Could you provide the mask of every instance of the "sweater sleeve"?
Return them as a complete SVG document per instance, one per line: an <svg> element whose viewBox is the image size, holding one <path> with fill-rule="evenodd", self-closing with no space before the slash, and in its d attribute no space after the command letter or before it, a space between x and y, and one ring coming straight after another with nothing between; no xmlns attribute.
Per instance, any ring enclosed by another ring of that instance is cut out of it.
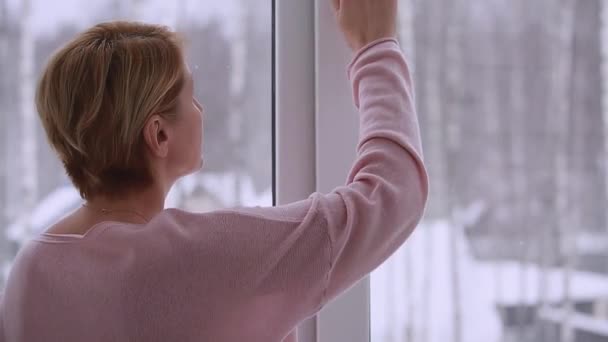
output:
<svg viewBox="0 0 608 342"><path fill-rule="evenodd" d="M335 297L379 266L402 245L422 218L428 195L428 178L422 159L422 152L418 122L414 105L412 79L406 62L396 40L384 39L372 43L362 49L355 57L348 69L348 74L352 84L355 104L359 110L360 122L360 132L356 159L349 173L346 185L337 188L327 195L314 194L315 208L326 223L326 230L329 237L331 258L323 304Z"/></svg>
<svg viewBox="0 0 608 342"><path fill-rule="evenodd" d="M296 254L304 261L288 261L294 265L301 265L305 262L325 265L322 275L322 293L318 295L317 309L350 287L380 265L404 243L422 218L428 195L428 178L423 162L418 122L414 106L412 82L407 64L396 40L392 39L382 39L370 44L359 51L347 69L352 86L355 104L359 110L360 128L356 159L348 175L346 184L336 188L328 194L314 193L306 200L281 206L268 208L247 208L239 210L241 214L248 211L266 219L285 222L285 226L299 221L280 241L298 241L311 251ZM281 247L297 248L296 244L279 243ZM319 247L328 252L318 253ZM313 246L322 242L325 246ZM322 262L319 258L329 258Z"/></svg>

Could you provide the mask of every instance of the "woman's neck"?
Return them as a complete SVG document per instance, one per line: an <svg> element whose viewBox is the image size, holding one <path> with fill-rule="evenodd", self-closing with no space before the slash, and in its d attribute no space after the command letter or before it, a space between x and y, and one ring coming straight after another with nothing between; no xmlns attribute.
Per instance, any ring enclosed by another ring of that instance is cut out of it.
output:
<svg viewBox="0 0 608 342"><path fill-rule="evenodd" d="M141 224L149 222L153 217L164 209L164 205L167 192L161 187L150 187L145 190L122 195L123 196L96 196L88 200L85 205L69 215L65 217L48 229L46 233L61 234L74 234L85 235L90 228L101 222L108 221L116 221L120 222Z"/></svg>
<svg viewBox="0 0 608 342"><path fill-rule="evenodd" d="M166 192L161 189L151 187L142 191L132 192L119 197L97 196L90 199L86 202L87 207L93 210L104 211L106 216L111 216L113 212L117 213L134 212L144 217L148 221L158 213L164 209Z"/></svg>

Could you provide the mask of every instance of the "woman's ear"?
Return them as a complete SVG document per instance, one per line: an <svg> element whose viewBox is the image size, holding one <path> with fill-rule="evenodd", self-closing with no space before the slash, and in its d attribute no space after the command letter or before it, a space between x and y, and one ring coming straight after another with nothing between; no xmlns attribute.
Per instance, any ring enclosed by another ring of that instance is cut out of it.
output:
<svg viewBox="0 0 608 342"><path fill-rule="evenodd" d="M168 126L162 116L155 114L149 118L144 127L143 133L145 142L148 148L153 155L160 158L166 158L169 150L169 139Z"/></svg>

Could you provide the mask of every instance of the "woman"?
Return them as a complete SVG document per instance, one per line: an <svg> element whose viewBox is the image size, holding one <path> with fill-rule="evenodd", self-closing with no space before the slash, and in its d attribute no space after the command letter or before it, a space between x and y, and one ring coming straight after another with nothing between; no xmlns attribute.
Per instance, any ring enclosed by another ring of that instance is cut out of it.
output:
<svg viewBox="0 0 608 342"><path fill-rule="evenodd" d="M50 142L86 203L22 248L15 261L0 307L0 341L279 341L293 338L292 329L386 260L406 240L422 216L427 196L427 178L422 161L418 124L413 106L411 77L395 39L397 0L332 0L338 20L348 42L356 54L348 70L361 123L357 158L346 184L327 194L314 193L307 199L281 207L231 209L202 214L163 209L166 194L177 179L201 168L203 108L192 95L193 84L177 35L162 27L136 23L116 22L100 24L80 34L52 57L41 78L37 93L37 108Z"/></svg>

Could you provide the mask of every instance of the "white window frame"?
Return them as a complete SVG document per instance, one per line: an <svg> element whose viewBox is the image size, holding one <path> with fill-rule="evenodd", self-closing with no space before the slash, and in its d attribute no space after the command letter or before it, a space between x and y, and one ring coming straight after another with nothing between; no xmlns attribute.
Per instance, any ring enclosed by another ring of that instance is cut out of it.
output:
<svg viewBox="0 0 608 342"><path fill-rule="evenodd" d="M306 198L314 191L329 192L337 186L344 184L349 170L354 162L358 135L359 119L357 111L353 104L350 84L347 79L346 68L353 55L344 42L335 22L329 0L275 0L275 37L275 121L276 142L275 179L276 201L279 205ZM316 316L307 321L298 328L299 342L332 342L337 341L370 342L370 284L368 276L351 289L328 305ZM335 139L335 132L340 132L340 139Z"/></svg>
<svg viewBox="0 0 608 342"><path fill-rule="evenodd" d="M316 190L315 157L315 136L314 115L315 111L314 36L314 7L312 1L292 0L274 0L273 8L274 22L274 78L275 138L275 199L277 205L285 204L306 198ZM314 316L298 328L299 342L317 342L316 327L316 320Z"/></svg>

